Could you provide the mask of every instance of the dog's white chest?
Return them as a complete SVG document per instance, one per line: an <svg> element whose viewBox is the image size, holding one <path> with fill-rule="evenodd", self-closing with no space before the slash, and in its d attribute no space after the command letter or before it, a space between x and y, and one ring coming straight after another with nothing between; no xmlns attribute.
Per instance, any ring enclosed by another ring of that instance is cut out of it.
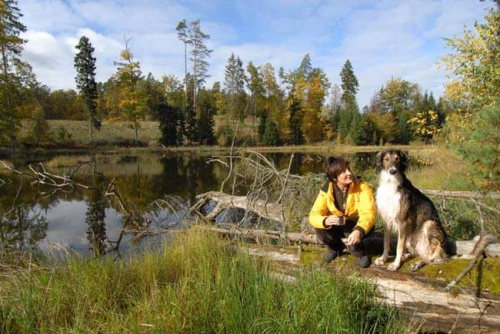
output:
<svg viewBox="0 0 500 334"><path fill-rule="evenodd" d="M376 196L377 208L383 219L386 224L392 227L396 224L396 219L399 213L400 209L400 204L401 194L397 190L397 185L393 182L384 182L382 179L379 186L377 189Z"/></svg>

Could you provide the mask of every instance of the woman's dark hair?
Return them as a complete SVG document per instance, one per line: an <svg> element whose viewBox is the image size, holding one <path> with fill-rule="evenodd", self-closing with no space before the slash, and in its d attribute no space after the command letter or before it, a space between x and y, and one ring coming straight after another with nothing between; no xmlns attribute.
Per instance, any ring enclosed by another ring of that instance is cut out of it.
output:
<svg viewBox="0 0 500 334"><path fill-rule="evenodd" d="M342 173L348 169L350 170L349 162L343 158L341 157L334 157L332 156L327 158L324 165L325 171L327 178L331 181L336 181L338 175Z"/></svg>

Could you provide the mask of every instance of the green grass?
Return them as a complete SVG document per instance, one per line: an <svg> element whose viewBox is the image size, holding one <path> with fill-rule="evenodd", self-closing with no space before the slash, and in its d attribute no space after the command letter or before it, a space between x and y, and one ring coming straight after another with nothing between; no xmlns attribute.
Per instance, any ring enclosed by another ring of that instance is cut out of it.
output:
<svg viewBox="0 0 500 334"><path fill-rule="evenodd" d="M74 258L54 268L42 267L4 272L0 289L0 325L2 333L62 332L67 333L301 333L405 333L405 324L394 309L384 307L375 300L373 286L357 278L337 277L325 269L305 269L293 284L272 277L273 265L238 252L211 234L193 228L191 232L177 236L171 246L165 247L163 251L119 261L82 259Z"/></svg>
<svg viewBox="0 0 500 334"><path fill-rule="evenodd" d="M111 123L104 120L100 130L93 130L93 140L97 142L103 142L108 144L112 144L117 142L128 141L132 142L135 137L134 129L126 122L117 122ZM70 135L72 140L77 143L89 143L88 124L86 121L52 120L49 122L51 131L55 133L59 127L65 128ZM159 123L154 121L142 121L139 131L139 140L146 143L157 143L160 136Z"/></svg>

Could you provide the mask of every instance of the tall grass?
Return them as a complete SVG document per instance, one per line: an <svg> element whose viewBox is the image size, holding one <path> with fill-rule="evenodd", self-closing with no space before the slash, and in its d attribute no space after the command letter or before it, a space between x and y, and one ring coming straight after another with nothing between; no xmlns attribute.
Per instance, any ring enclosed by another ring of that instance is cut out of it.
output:
<svg viewBox="0 0 500 334"><path fill-rule="evenodd" d="M172 244L159 253L151 253L121 261L69 259L65 264L52 268L25 269L4 273L0 287L0 327L2 333L64 332L69 333L191 333L405 333L404 323L395 310L379 305L374 296L374 287L362 280L336 277L325 269L307 269L291 284L273 277L270 263L250 257L227 246L213 235L194 229L184 235L178 236Z"/></svg>

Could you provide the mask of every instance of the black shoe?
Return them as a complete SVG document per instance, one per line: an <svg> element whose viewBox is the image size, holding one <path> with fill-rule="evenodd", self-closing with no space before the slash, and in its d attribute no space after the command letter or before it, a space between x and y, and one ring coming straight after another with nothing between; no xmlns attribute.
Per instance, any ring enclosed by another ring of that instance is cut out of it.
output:
<svg viewBox="0 0 500 334"><path fill-rule="evenodd" d="M368 256L366 255L362 255L364 256L359 257L356 262L357 266L358 266L362 268L366 268L370 266L371 264L371 258Z"/></svg>
<svg viewBox="0 0 500 334"><path fill-rule="evenodd" d="M341 252L342 251L330 251L325 255L324 260L326 264L330 263L334 260L339 256L340 256Z"/></svg>

